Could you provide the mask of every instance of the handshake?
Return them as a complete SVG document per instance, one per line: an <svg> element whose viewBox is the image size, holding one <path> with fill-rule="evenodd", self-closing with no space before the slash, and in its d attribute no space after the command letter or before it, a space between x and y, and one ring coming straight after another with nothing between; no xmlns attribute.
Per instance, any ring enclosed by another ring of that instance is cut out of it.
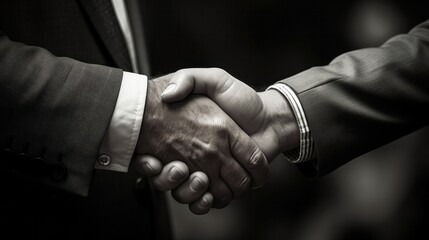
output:
<svg viewBox="0 0 429 240"><path fill-rule="evenodd" d="M299 128L290 104L279 91L273 90L258 92L221 69L211 68L208 69L186 69L149 81L146 106L141 130L135 153L134 163L140 172L149 176L155 188L162 191L171 190L172 196L180 203L188 204L191 211L196 214L205 214L212 208L224 208L234 199L242 197L248 190L262 187L269 176L268 165L273 158L281 153L299 146Z"/></svg>

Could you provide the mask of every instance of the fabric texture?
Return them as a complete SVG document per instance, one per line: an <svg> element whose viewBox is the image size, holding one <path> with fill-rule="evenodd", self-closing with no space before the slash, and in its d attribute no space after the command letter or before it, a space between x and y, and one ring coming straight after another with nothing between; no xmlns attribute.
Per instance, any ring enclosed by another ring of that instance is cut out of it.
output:
<svg viewBox="0 0 429 240"><path fill-rule="evenodd" d="M112 116L120 89L124 70L131 71L131 65L126 46L110 0L76 0L68 1L46 0L0 1L0 53L1 114L0 151L0 182L3 192L0 202L0 229L4 235L36 239L171 239L171 234L167 209L163 195L153 191L147 180L141 177L131 168L128 174L94 169L100 147Z"/></svg>
<svg viewBox="0 0 429 240"><path fill-rule="evenodd" d="M302 106L293 90L285 84L278 84L271 85L267 90L275 90L279 92L284 96L286 101L288 101L297 120L297 123L300 135L299 146L298 148L292 149L284 153L286 159L293 163L301 163L306 162L312 159L314 145L310 130L308 126L307 120L303 110Z"/></svg>
<svg viewBox="0 0 429 240"><path fill-rule="evenodd" d="M297 165L308 175L322 175L330 172L354 158L425 126L428 122L428 117L424 110L428 108L429 102L429 20L413 28L408 34L403 34L393 37L380 47L358 50L343 54L335 59L327 66L313 68L281 81L294 89L304 109L314 141L317 154L312 161Z"/></svg>
<svg viewBox="0 0 429 240"><path fill-rule="evenodd" d="M95 169L99 169L123 172L128 172L128 168L132 159L138 139L142 123L145 104L147 91L147 76L126 72L124 72L121 87L111 121L107 130L102 144L99 153L108 155L111 162L107 165L102 165L97 161L95 165Z"/></svg>

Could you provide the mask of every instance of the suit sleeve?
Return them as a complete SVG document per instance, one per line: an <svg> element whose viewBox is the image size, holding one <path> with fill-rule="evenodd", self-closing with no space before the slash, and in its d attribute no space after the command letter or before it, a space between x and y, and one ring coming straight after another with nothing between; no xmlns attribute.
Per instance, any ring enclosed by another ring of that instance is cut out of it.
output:
<svg viewBox="0 0 429 240"><path fill-rule="evenodd" d="M2 174L10 174L17 177L27 179L29 184L59 188L80 195L87 195L91 181L96 158L106 130L109 125L121 85L122 75L122 70L96 65L87 64L68 58L56 57L44 49L25 45L11 41L0 31L0 146L2 163L0 167Z"/></svg>
<svg viewBox="0 0 429 240"><path fill-rule="evenodd" d="M396 36L390 39L380 47L359 50L346 53L336 58L327 66L312 68L280 82L290 85L297 94L305 112L314 141L316 150L315 159L306 163L299 164L299 168L309 175L322 175L330 172L354 158L390 142L402 136L412 132L428 124L429 94L429 20L412 29L409 33Z"/></svg>

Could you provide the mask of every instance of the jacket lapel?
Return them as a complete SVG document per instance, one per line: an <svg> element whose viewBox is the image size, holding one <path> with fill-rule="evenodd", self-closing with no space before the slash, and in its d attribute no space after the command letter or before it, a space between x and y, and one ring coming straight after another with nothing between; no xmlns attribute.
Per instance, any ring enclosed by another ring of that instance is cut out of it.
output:
<svg viewBox="0 0 429 240"><path fill-rule="evenodd" d="M128 51L126 46L124 37L121 30L113 8L112 4L110 0L79 0L83 6L96 30L108 51L117 65L119 67L126 71L132 71L131 63Z"/></svg>

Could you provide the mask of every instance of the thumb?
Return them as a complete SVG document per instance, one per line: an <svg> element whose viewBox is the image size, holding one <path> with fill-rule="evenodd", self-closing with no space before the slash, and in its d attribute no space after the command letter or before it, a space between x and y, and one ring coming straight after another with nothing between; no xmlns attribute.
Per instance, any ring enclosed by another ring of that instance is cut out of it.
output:
<svg viewBox="0 0 429 240"><path fill-rule="evenodd" d="M239 81L235 79L222 69L214 68L192 68L188 69L183 69L176 72L173 75L168 86L161 95L163 101L171 103L183 100L191 93L205 95L215 100L217 93L226 91L233 86L233 82Z"/></svg>
<svg viewBox="0 0 429 240"><path fill-rule="evenodd" d="M195 83L193 76L187 73L188 72L184 70L180 70L175 73L172 76L168 85L161 95L162 100L165 102L170 103L180 101L186 98L193 91Z"/></svg>

